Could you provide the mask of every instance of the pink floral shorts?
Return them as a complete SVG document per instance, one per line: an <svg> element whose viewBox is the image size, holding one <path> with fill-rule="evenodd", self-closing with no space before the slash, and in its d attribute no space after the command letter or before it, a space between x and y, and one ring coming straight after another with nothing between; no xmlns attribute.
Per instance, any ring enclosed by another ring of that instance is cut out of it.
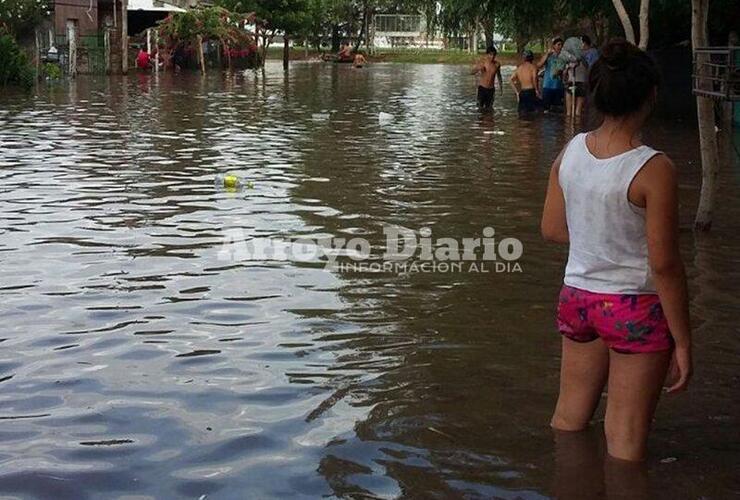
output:
<svg viewBox="0 0 740 500"><path fill-rule="evenodd" d="M674 343L657 294L612 294L594 293L564 285L559 296L557 324L562 335L577 342L588 342L601 338L609 348L621 353L642 353L669 350L673 348Z"/></svg>

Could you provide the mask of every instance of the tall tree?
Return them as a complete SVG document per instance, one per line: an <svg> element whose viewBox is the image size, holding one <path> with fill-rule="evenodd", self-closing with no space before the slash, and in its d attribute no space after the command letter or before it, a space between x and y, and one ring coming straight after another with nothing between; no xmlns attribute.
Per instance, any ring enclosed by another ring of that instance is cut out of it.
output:
<svg viewBox="0 0 740 500"><path fill-rule="evenodd" d="M565 17L565 12L550 0L532 0L525 2L508 0L504 1L499 0L497 27L503 34L512 38L516 44L518 53L521 53L531 40L544 37L551 34L555 28L554 23Z"/></svg>
<svg viewBox="0 0 740 500"><path fill-rule="evenodd" d="M625 34L625 38L632 43L637 45L643 50L647 50L649 39L649 20L650 0L640 0L639 19L639 42L637 41L635 31L629 14L624 5L623 0L612 0L618 16L622 24Z"/></svg>
<svg viewBox="0 0 740 500"><path fill-rule="evenodd" d="M699 205L695 220L695 226L698 230L706 231L711 228L716 192L716 181L719 168L719 154L717 138L715 127L715 114L713 100L709 97L697 95L697 113L702 171L702 182ZM707 26L709 9L709 0L692 0L692 43L694 51L698 48L707 47L709 43L709 38ZM703 78L708 76L708 55L695 53L698 72L698 85L702 87L711 85L711 81Z"/></svg>

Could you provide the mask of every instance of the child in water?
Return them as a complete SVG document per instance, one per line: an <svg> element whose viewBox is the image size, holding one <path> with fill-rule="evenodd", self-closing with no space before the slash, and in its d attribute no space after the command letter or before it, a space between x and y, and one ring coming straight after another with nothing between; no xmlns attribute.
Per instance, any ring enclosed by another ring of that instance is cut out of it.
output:
<svg viewBox="0 0 740 500"><path fill-rule="evenodd" d="M550 426L557 430L576 431L586 428L601 398L604 385L608 384L605 426L608 454L619 459L636 461L644 458L649 427L672 360L670 394L686 389L692 373L692 352L686 278L679 250L678 231L677 173L669 157L641 143L640 132L655 103L659 81L658 69L650 57L632 44L620 39L609 42L588 75L593 103L605 120L595 131L575 136L552 165L541 224L544 238L571 245L558 307L557 322L562 338L560 393Z"/></svg>

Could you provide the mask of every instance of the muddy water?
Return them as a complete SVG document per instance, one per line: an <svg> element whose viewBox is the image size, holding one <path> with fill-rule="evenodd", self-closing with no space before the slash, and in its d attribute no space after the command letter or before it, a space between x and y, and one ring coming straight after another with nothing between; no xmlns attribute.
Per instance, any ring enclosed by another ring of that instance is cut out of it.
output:
<svg viewBox="0 0 740 500"><path fill-rule="evenodd" d="M556 396L559 340L553 324L553 306L564 262L565 249L540 242L538 220L549 164L574 131L557 116L519 121L511 92L497 100L495 116L480 116L473 105L475 86L463 67L378 65L359 71L330 65L295 64L288 77L275 65L263 75L153 78L133 75L125 79L80 79L26 96L5 92L0 99L0 493L22 497L103 498L137 495L165 498L320 498L546 498L725 498L738 493L738 360L740 171L724 171L716 225L712 236L697 238L688 230L681 235L690 275L698 361L693 391L662 403L650 444L651 458L644 468L625 469L603 461L599 433L555 438L546 425ZM369 239L373 260L380 258L385 227L430 228L434 237L479 237L484 226L495 227L496 238L515 237L522 241L521 272L376 273L324 268L321 260L221 253L225 234L238 243L328 237ZM688 229L696 203L697 145L692 122L654 120L649 141L673 155L682 173L682 224ZM214 173L235 170L252 182L254 188L235 193L214 190ZM394 114L389 123L378 123L379 112Z"/></svg>

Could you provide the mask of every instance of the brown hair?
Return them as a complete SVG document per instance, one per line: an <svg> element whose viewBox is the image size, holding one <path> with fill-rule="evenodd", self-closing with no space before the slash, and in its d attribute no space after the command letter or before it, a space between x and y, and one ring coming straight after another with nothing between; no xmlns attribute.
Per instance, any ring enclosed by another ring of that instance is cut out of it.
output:
<svg viewBox="0 0 740 500"><path fill-rule="evenodd" d="M589 85L595 107L602 113L611 116L625 116L639 111L652 96L655 90L660 84L660 75L657 65L649 55L624 39L619 38L610 40L602 49L600 56L589 72Z"/></svg>

